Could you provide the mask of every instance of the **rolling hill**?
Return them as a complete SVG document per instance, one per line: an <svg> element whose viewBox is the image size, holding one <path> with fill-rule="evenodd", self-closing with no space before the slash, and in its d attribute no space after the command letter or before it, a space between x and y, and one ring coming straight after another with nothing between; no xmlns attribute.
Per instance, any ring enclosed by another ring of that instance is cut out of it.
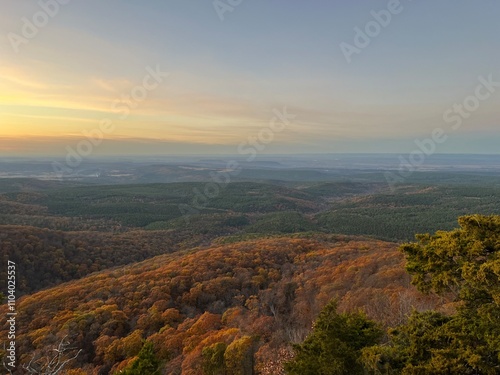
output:
<svg viewBox="0 0 500 375"><path fill-rule="evenodd" d="M403 258L394 244L352 237L324 235L315 237L297 236L254 240L162 255L143 262L104 271L21 298L18 303L18 344L22 362L28 361L32 355L41 353L67 334L72 346L83 350L71 367L99 373L110 373L123 368L138 354L144 339L153 344L155 352L168 374L202 374L204 349L223 344L248 357L261 374L282 374L282 362L290 352L289 343L303 340L321 308L333 297L339 298L341 309L349 310L363 308L372 317L388 325L403 321L413 306L434 307L437 302L418 293L409 285L409 278L403 267ZM0 334L5 334L5 324Z"/></svg>

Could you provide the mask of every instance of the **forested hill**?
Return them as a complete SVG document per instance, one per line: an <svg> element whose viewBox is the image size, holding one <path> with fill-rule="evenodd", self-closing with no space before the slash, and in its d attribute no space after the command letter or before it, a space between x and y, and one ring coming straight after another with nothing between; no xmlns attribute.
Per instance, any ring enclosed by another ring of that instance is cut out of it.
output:
<svg viewBox="0 0 500 375"><path fill-rule="evenodd" d="M86 231L74 232L66 232L23 226L0 226L0 252L6 265L8 260L17 263L17 291L19 296L67 281L80 278L94 272L117 266L138 262L158 255L175 251L181 248L188 237L179 232L167 231L133 231L121 233L93 232ZM0 271L0 280L7 280L7 269L3 267ZM190 236L188 243L196 242L196 238Z"/></svg>
<svg viewBox="0 0 500 375"><path fill-rule="evenodd" d="M82 350L77 359L71 362L70 367L84 369L72 374L97 373L112 373L129 365L139 352L144 339L153 346L156 359L164 365L167 374L202 374L202 369L212 364L207 353L224 347L225 365L240 370L246 363L259 369L261 374L282 374L283 361L290 357L289 342L301 342L310 330L313 321L323 306L333 297L338 297L341 309L351 310L362 307L374 318L389 325L403 321L413 306L434 307L435 303L409 286L409 278L403 268L403 257L394 244L366 239L324 235L317 238L280 238L259 240L216 246L203 250L162 255L140 263L102 272L24 297L18 303L18 345L22 362L56 344L64 334L71 340L71 346Z"/></svg>

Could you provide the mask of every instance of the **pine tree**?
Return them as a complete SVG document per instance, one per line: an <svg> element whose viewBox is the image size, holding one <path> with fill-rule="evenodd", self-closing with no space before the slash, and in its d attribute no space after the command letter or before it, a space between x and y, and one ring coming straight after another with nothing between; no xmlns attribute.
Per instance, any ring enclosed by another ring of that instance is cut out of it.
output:
<svg viewBox="0 0 500 375"><path fill-rule="evenodd" d="M294 346L296 357L285 365L286 372L291 375L355 375L364 373L360 360L361 351L364 347L375 345L383 334L374 321L369 320L362 312L338 314L336 301L331 301L322 311L314 325L313 331L302 344Z"/></svg>
<svg viewBox="0 0 500 375"><path fill-rule="evenodd" d="M125 375L160 375L160 362L157 358L154 351L154 345L150 342L146 342L143 346L138 355L137 359L133 362L131 366L122 373Z"/></svg>

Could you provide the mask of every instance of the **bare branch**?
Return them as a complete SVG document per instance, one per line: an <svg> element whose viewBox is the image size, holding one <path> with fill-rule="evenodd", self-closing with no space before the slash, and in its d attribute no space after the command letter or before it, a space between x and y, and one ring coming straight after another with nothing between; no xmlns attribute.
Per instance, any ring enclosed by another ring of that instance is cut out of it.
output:
<svg viewBox="0 0 500 375"><path fill-rule="evenodd" d="M8 367L6 363L5 362L5 357L4 357L2 362L3 366L8 372L8 373L12 375L12 368ZM7 352L6 344L4 341L3 345L4 351Z"/></svg>
<svg viewBox="0 0 500 375"><path fill-rule="evenodd" d="M78 357L82 350L80 349L77 353L66 359L70 351L77 349L69 346L71 344L67 339L67 335L62 338L57 347L51 350L54 353L37 359L34 354L29 363L22 367L30 374L43 375L56 375L60 374L67 364Z"/></svg>

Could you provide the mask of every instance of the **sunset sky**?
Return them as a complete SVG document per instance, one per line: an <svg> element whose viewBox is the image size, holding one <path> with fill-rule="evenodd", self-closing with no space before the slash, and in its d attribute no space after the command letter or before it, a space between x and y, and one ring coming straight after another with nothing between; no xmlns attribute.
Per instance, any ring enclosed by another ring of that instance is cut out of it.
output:
<svg viewBox="0 0 500 375"><path fill-rule="evenodd" d="M82 132L96 130L104 119L112 120L115 128L95 150L95 155L125 154L236 153L240 144L270 125L274 110L285 108L297 117L267 145L265 153L412 152L416 140L430 137L434 129L442 127L449 137L436 151L446 153L498 153L500 141L500 1L432 0L402 1L386 26L348 63L340 47L342 42L354 45L355 27L362 29L375 18L370 12L388 9L388 1L354 1L244 0L220 17L211 0L120 0L65 0L43 26L26 38L25 20L44 22L39 1L3 0L0 5L0 155L64 155L66 148L84 138ZM445 112L475 93L481 76L499 83L475 110L467 112L460 129L455 130L442 118ZM144 101L125 104L123 98L142 85L149 68L169 73L157 87L148 91ZM135 105L125 117L124 107Z"/></svg>

